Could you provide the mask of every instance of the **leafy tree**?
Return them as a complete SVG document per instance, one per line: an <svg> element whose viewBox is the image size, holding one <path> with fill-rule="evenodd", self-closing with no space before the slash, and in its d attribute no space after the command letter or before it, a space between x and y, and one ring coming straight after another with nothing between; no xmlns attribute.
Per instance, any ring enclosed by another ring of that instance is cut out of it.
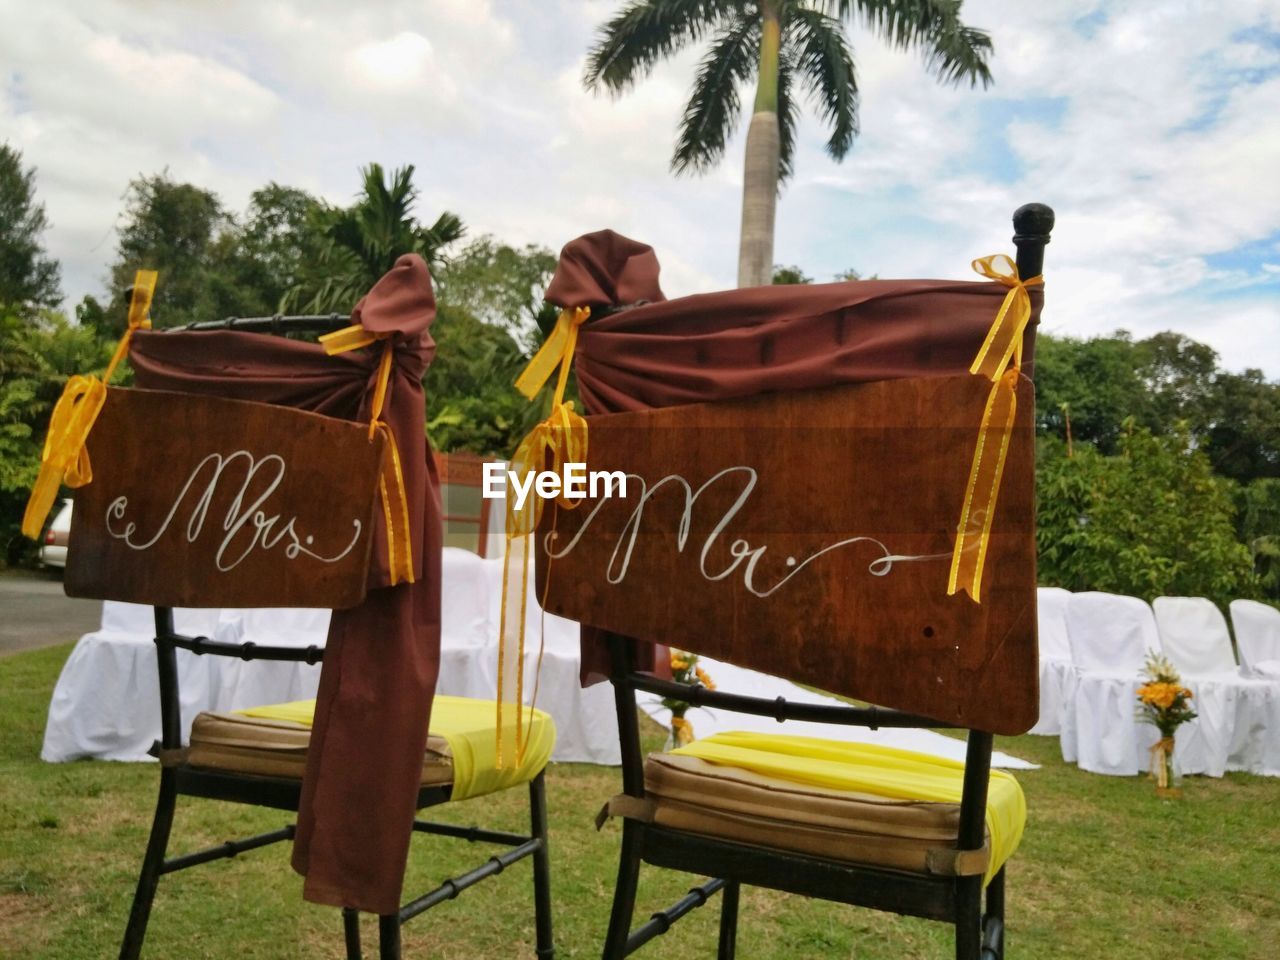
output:
<svg viewBox="0 0 1280 960"><path fill-rule="evenodd" d="M753 115L747 134L738 286L767 285L773 270L775 205L780 186L792 173L800 102L807 94L830 131L826 150L836 161L845 158L857 133L859 96L853 52L844 28L857 18L894 47L922 50L928 68L942 83L990 84L987 61L992 45L986 33L966 26L960 19L961 0L632 0L600 28L585 67L584 86L620 95L650 73L656 63L692 44L710 39L680 124L672 166L677 173L706 171L720 160L741 113L740 88L755 80Z"/></svg>
<svg viewBox="0 0 1280 960"><path fill-rule="evenodd" d="M86 302L82 307L93 323L104 321L117 335L127 315L126 291L139 267L159 270L160 277L152 307L153 322L158 326L173 326L225 316L227 297L216 274L217 252L236 225L216 194L193 185L175 182L166 173L134 179L126 197L125 222L119 232L118 254L110 272L110 302L104 314L94 313Z"/></svg>
<svg viewBox="0 0 1280 960"><path fill-rule="evenodd" d="M1186 423L1194 436L1199 437L1207 427L1212 416L1211 399L1214 389L1214 377L1217 370L1218 355L1211 347L1178 333L1166 331L1136 343L1133 348L1136 372L1147 395L1143 423L1155 432L1168 432L1180 421Z"/></svg>
<svg viewBox="0 0 1280 960"><path fill-rule="evenodd" d="M532 244L517 248L502 243L488 234L471 242L458 254L450 259L435 276L440 304L463 310L485 322L502 326L527 348L536 346L541 328L554 321L555 307L543 302L542 295L557 265L557 257L550 249Z"/></svg>
<svg viewBox="0 0 1280 960"><path fill-rule="evenodd" d="M59 283L59 265L44 252L42 236L49 225L44 208L35 198L35 168L23 168L21 153L7 144L0 144L0 305L12 305L30 308L55 306L62 298Z"/></svg>
<svg viewBox="0 0 1280 960"><path fill-rule="evenodd" d="M1187 431L1160 437L1140 426L1124 436L1119 454L1104 457L1088 445L1078 445L1073 458L1063 456L1063 444L1054 437L1043 441L1037 469L1039 570L1041 582L1074 590L1095 589L1150 598L1161 595L1207 596L1222 605L1237 597L1257 595L1258 586L1249 549L1236 536L1232 482L1214 475L1206 454L1192 447Z"/></svg>
<svg viewBox="0 0 1280 960"><path fill-rule="evenodd" d="M254 192L244 216L237 227L222 234L211 255L212 291L217 307L216 316L263 316L278 312L288 291L301 282L323 251L325 238L315 225L323 206L319 200L305 191L272 182Z"/></svg>
<svg viewBox="0 0 1280 960"><path fill-rule="evenodd" d="M1280 384L1267 381L1260 370L1250 369L1241 374L1221 373L1214 378L1211 393L1207 401L1209 425L1203 432L1202 445L1220 474L1243 481L1261 477L1280 478ZM1274 530L1280 534L1280 523Z"/></svg>
<svg viewBox="0 0 1280 960"><path fill-rule="evenodd" d="M792 265L774 265L771 284L778 285L798 285L809 284L813 283L813 278L806 275L800 267Z"/></svg>
<svg viewBox="0 0 1280 960"><path fill-rule="evenodd" d="M1265 597L1274 603L1280 602L1280 479L1269 477L1256 480L1238 489L1236 500L1239 510L1238 530L1240 538L1250 551L1261 591Z"/></svg>
<svg viewBox="0 0 1280 960"><path fill-rule="evenodd" d="M509 456L534 420L538 409L515 390L512 384L528 359L510 332L502 326L481 320L466 310L441 303L431 332L437 344L437 354L424 379L427 396L428 432L434 446L446 452L469 452L487 455Z"/></svg>
<svg viewBox="0 0 1280 960"><path fill-rule="evenodd" d="M411 164L392 172L388 181L380 164L373 163L363 170L364 186L355 204L346 208L324 207L314 223L326 241L312 269L285 297L286 308L320 312L349 312L367 291L405 253L419 253L433 268L442 263L445 249L462 238L466 229L458 216L445 211L429 226L422 226L412 215L418 193L412 182L414 168Z"/></svg>
<svg viewBox="0 0 1280 960"><path fill-rule="evenodd" d="M1148 400L1145 387L1137 371L1133 343L1127 334L1121 331L1110 337L1099 337L1086 340L1039 335L1036 342L1035 371L1038 428L1050 435L1065 439L1067 419L1069 415L1073 439L1095 445L1104 455L1117 451L1125 418L1145 412Z"/></svg>

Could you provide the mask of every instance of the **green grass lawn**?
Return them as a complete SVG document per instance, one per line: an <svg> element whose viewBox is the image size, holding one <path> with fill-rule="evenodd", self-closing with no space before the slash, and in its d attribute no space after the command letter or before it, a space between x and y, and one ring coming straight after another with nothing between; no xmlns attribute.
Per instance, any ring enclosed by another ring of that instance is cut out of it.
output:
<svg viewBox="0 0 1280 960"><path fill-rule="evenodd" d="M1273 958L1280 954L1280 781L1235 774L1220 780L1188 779L1181 802L1159 801L1146 779L1093 777L1061 762L1054 739L1026 737L1000 740L996 746L1044 765L1020 776L1031 812L1023 845L1009 867L1009 955L1013 958L1080 958L1160 955L1214 958ZM153 765L92 762L48 766L37 759L49 696L69 646L0 659L0 957L70 960L116 956L149 826L158 770ZM144 953L151 958L337 958L343 956L338 911L305 903L283 844L163 878ZM945 926L753 889L743 895L738 955L743 958L947 958L953 956L950 930ZM603 800L618 789L617 769L554 764L548 775L557 946L560 957L598 957L610 900L618 843L616 824L596 833L591 819ZM413 921L405 929L406 958L501 958L532 955L533 933L530 868L525 862ZM283 825L285 814L185 798L179 802L173 852ZM484 849L440 838L417 837L405 889L416 893L483 860ZM693 914L639 954L652 957L714 957L715 905ZM523 791L444 809L441 820L524 829ZM638 917L669 904L689 886L689 876L645 868ZM366 927L366 953L375 949L372 926Z"/></svg>

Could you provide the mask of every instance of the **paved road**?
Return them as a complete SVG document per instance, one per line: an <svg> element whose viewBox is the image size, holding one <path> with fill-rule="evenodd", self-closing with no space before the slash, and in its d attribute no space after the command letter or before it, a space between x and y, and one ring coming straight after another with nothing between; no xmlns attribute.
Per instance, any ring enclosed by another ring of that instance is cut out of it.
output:
<svg viewBox="0 0 1280 960"><path fill-rule="evenodd" d="M99 626L101 614L101 602L68 598L64 595L61 581L49 575L0 575L0 656L26 649L55 645L72 641Z"/></svg>

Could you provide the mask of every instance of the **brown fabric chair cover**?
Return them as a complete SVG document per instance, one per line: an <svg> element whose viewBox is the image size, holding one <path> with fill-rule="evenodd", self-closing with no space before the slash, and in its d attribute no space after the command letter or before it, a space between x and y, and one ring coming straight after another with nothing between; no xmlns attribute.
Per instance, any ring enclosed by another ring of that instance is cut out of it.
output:
<svg viewBox="0 0 1280 960"><path fill-rule="evenodd" d="M750 288L665 300L658 281L658 261L648 246L607 231L584 235L565 246L545 298L561 307L591 306L594 313L615 309L584 324L578 334L574 365L580 394L587 414L612 413L745 397L761 393L910 377L949 376L967 373L1008 290L992 281L882 280ZM603 645L589 628L583 628L582 681L587 685L607 678L608 658ZM1024 367L1030 373L1035 331L1043 301L1041 288L1030 290L1033 312L1024 343Z"/></svg>
<svg viewBox="0 0 1280 960"><path fill-rule="evenodd" d="M304 897L315 902L387 914L398 909L439 662L442 525L437 475L425 435L422 377L436 350L428 331L436 313L427 263L415 255L402 257L357 306L351 317L373 331L390 333L396 354L383 416L395 435L401 458L410 515L416 583L389 587L385 526L377 510L367 597L362 606L333 614L325 652L293 854L294 868L305 875ZM382 346L330 357L318 345L258 334L222 332L140 332L133 337L130 356L138 387L199 393L291 406L349 420L366 421Z"/></svg>

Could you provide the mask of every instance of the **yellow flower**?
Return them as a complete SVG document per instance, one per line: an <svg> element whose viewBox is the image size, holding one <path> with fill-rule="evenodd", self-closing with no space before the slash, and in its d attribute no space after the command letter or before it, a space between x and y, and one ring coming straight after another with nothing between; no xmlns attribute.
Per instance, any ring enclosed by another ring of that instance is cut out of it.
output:
<svg viewBox="0 0 1280 960"><path fill-rule="evenodd" d="M709 690L716 690L715 684L711 680L709 676L702 667L695 667L695 673L701 684Z"/></svg>

